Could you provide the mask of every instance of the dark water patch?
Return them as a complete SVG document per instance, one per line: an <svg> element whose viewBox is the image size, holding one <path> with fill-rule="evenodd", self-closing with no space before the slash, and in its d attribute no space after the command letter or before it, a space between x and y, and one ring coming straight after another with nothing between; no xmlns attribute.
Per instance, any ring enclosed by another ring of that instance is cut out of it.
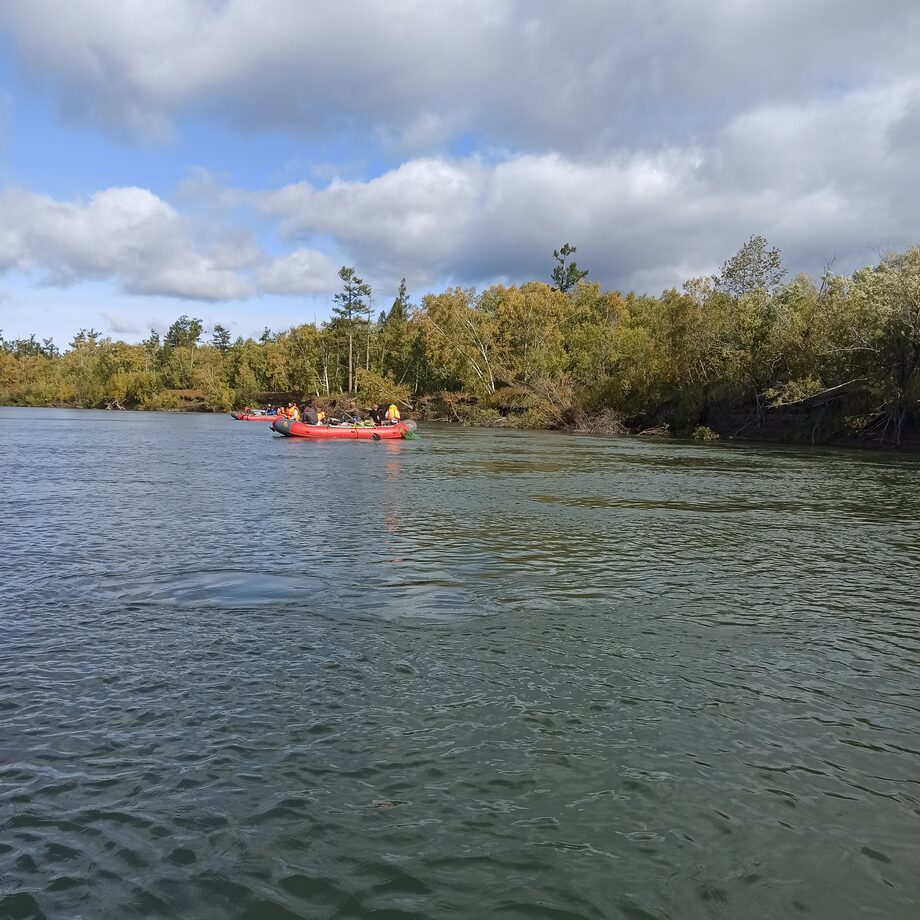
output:
<svg viewBox="0 0 920 920"><path fill-rule="evenodd" d="M44 920L46 915L42 912L36 899L27 892L18 892L4 896L0 896L0 916L14 920Z"/></svg>
<svg viewBox="0 0 920 920"><path fill-rule="evenodd" d="M557 503L592 509L617 508L625 508L641 510L670 510L692 512L712 512L720 515L756 511L760 512L769 511L785 514L804 510L815 511L820 509L806 509L794 503L789 502L745 501L719 499L708 502L699 502L671 501L593 496L570 497L566 498L549 495L532 495L534 501L552 504Z"/></svg>

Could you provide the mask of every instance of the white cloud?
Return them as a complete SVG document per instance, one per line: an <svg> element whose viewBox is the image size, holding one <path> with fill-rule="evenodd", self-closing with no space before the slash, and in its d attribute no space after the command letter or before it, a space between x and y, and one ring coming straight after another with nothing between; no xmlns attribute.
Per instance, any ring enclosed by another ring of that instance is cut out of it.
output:
<svg viewBox="0 0 920 920"><path fill-rule="evenodd" d="M610 285L652 291L684 281L688 267L711 272L753 233L763 233L785 250L793 268L819 272L828 255L838 254L838 267L871 256L881 242L914 243L920 194L912 177L913 157L885 158L892 133L912 117L918 85L900 84L799 105L764 106L733 119L710 143L640 151L623 150L588 161L552 154L512 156L494 165L477 158L420 158L366 182L335 181L318 190L303 182L254 197L264 212L278 219L281 232L292 239L331 234L351 263L375 282L391 286L404 274L415 287L446 279L462 283L549 277L552 250L568 239L579 246L578 262L591 268L591 277Z"/></svg>
<svg viewBox="0 0 920 920"><path fill-rule="evenodd" d="M715 131L725 120L752 107L916 76L920 7L914 0L888 0L881 9L859 0L774 0L770 4L721 0L580 0L562 5L545 0L391 0L343 0L335 4L304 3L300 0L183 0L151 5L143 0L34 0L1 5L0 26L9 34L21 71L54 96L64 114L143 139L169 139L177 117L205 114L245 130L280 130L384 138L409 150L433 151L452 138L471 132L491 143L529 150L554 149L574 155L657 142L675 143Z"/></svg>
<svg viewBox="0 0 920 920"><path fill-rule="evenodd" d="M136 319L109 311L102 311L100 315L107 325L109 330L115 334L122 334L137 335L143 331L142 327L137 323Z"/></svg>
<svg viewBox="0 0 920 920"><path fill-rule="evenodd" d="M329 292L338 286L337 270L330 259L324 254L314 251L302 249L285 256L268 261L258 269L256 276L260 290L266 293L292 295Z"/></svg>
<svg viewBox="0 0 920 920"><path fill-rule="evenodd" d="M695 274L713 271L753 233L761 233L785 252L790 269L818 273L830 257L844 272L872 259L880 249L916 244L920 191L914 177L920 134L916 127L920 81L896 83L818 101L764 105L738 115L709 141L610 151L590 159L557 153L509 154L495 163L482 157L419 157L364 182L335 179L317 188L305 181L259 192L228 187L209 174L192 177L172 204L141 188L110 188L71 203L12 187L0 192L0 268L24 272L52 286L91 280L112 281L125 293L226 302L259 295L310 296L324 302L339 286L335 267L351 264L385 299L404 275L414 293L449 283L479 285L499 279L515 282L550 276L553 250L568 240L578 247L577 261L606 286L655 292ZM269 258L255 234L275 229L283 249Z"/></svg>
<svg viewBox="0 0 920 920"><path fill-rule="evenodd" d="M440 159L413 160L368 182L348 182L334 180L322 190L316 190L306 183L298 183L254 199L264 212L279 219L281 233L285 238L294 239L328 233L344 244L344 250L362 252L374 265L419 259L433 266L448 261L475 215L477 204L489 172L476 158L457 162Z"/></svg>
<svg viewBox="0 0 920 920"><path fill-rule="evenodd" d="M606 286L653 292L716 268L755 232L782 248L791 269L819 272L829 258L843 272L876 258L878 251L917 243L920 190L914 174L920 157L920 8L916 0L888 0L880 6L860 0L573 0L565 5L544 0L340 0L334 5L288 0L108 0L0 2L0 36L22 79L0 93L0 144L7 110L10 130L44 130L12 116L32 99L18 95L24 86L48 97L66 120L136 141L169 143L187 124L199 129L168 154L176 161L193 150L196 164L168 201L145 188L111 187L68 202L15 185L0 189L0 272L7 271L18 301L3 317L66 302L97 316L104 292L109 326L131 326L131 294L147 297L143 310L169 317L176 298L213 302L243 330L274 320L249 315L264 308L291 316L308 301L321 317L339 283L335 267L350 264L386 299L404 275L415 296L434 287L549 278L553 250L567 240L578 246L577 261ZM9 137L11 181L38 182L20 152L63 135ZM293 180L283 187L243 188L208 166L224 168ZM222 137L227 157L193 144L202 137ZM64 184L80 189L84 164L70 163ZM157 149L130 154L141 169L158 159ZM82 286L55 300L47 286ZM278 132L296 136L296 147L277 143Z"/></svg>
<svg viewBox="0 0 920 920"><path fill-rule="evenodd" d="M45 285L63 286L94 279L114 279L128 293L208 300L218 300L245 296L250 288L237 270L253 261L252 243L248 237L218 239L201 246L194 239L191 227L173 207L147 190L136 188L110 188L97 192L86 201L62 202L15 187L0 192L0 268L15 268L36 274Z"/></svg>

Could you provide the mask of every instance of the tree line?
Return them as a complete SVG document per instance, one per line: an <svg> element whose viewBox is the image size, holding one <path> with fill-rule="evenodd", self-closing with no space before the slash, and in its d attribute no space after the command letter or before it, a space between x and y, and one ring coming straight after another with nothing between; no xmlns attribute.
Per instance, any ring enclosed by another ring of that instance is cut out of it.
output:
<svg viewBox="0 0 920 920"><path fill-rule="evenodd" d="M161 337L155 331L139 344L127 344L85 328L62 350L50 340L0 338L0 403L22 405L176 409L183 394L195 393L210 410L225 410L262 401L274 394L325 399L355 393L369 401L398 400L418 415L479 424L640 430L659 425L679 434L754 434L777 419L805 421L820 438L849 433L884 443L901 443L917 426L920 413L920 246L887 255L850 275L787 276L780 252L755 235L711 277L695 278L656 297L604 289L571 259L576 249L567 243L556 252L548 281L476 289L457 287L411 302L404 280L390 308L374 316L370 306L372 291L352 267L343 267L329 320L236 340L221 323L206 332L200 319L181 315Z"/></svg>

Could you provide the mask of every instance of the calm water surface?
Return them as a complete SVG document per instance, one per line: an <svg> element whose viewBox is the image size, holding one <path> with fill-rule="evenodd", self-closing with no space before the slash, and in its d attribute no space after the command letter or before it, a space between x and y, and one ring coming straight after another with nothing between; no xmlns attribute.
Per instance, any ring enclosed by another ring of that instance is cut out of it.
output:
<svg viewBox="0 0 920 920"><path fill-rule="evenodd" d="M663 443L422 426L422 441L318 444L277 438L264 425L215 416L0 409L0 918L547 918L912 918L920 916L920 467L915 458L866 453Z"/></svg>

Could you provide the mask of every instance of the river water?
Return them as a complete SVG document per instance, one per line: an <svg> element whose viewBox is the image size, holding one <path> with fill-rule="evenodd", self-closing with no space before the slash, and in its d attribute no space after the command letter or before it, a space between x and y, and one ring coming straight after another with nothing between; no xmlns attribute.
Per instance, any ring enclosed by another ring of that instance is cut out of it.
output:
<svg viewBox="0 0 920 920"><path fill-rule="evenodd" d="M917 918L920 910L920 464L914 457L872 453L679 443L420 426L421 441L314 443L278 438L265 425L216 416L0 409L0 917L7 918L529 918Z"/></svg>

